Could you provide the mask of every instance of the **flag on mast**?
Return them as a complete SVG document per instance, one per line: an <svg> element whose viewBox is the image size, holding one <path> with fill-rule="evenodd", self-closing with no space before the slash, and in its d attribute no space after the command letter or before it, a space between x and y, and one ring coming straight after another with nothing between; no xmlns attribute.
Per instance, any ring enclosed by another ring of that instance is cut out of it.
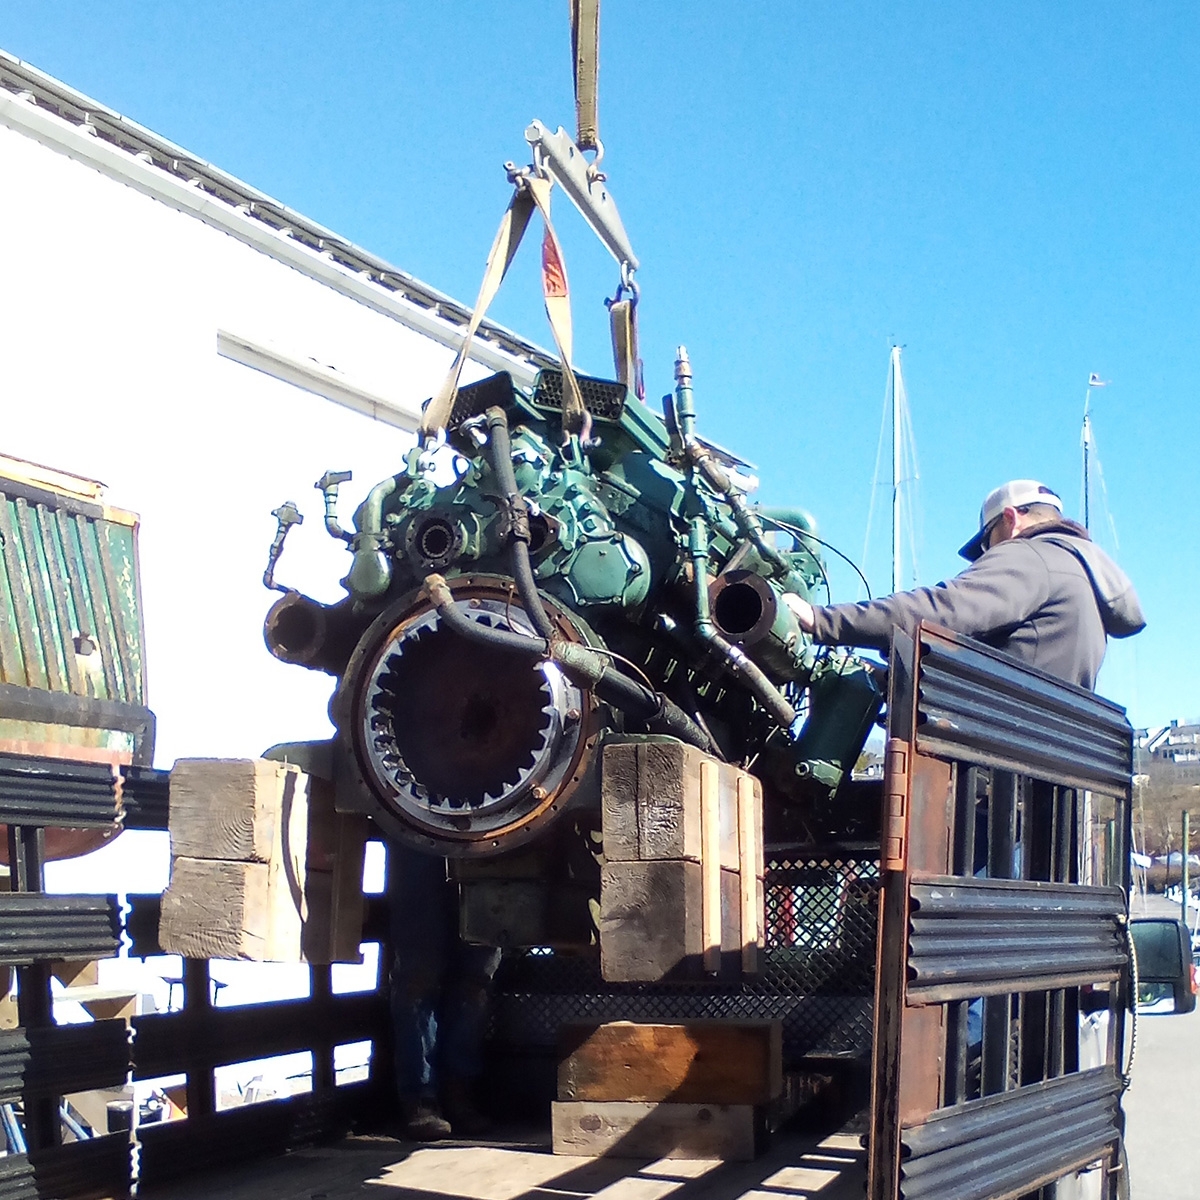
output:
<svg viewBox="0 0 1200 1200"><path fill-rule="evenodd" d="M1100 378L1098 374L1093 372L1089 377L1088 387L1091 388L1108 386L1109 381L1105 381Z"/></svg>

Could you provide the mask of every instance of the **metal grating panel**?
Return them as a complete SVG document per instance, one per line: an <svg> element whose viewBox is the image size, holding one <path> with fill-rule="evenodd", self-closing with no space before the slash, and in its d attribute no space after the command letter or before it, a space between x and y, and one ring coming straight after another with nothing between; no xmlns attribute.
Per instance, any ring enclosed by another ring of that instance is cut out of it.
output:
<svg viewBox="0 0 1200 1200"><path fill-rule="evenodd" d="M116 896L56 895L40 893L0 893L0 963L20 965L42 960L85 961L117 955L119 940L119 917Z"/></svg>
<svg viewBox="0 0 1200 1200"><path fill-rule="evenodd" d="M1118 1106L1121 1084L1112 1066L1073 1074L943 1110L932 1120L904 1129L901 1136L905 1154L901 1169L903 1200L984 1200L1021 1195L1101 1157L1120 1137Z"/></svg>
<svg viewBox="0 0 1200 1200"><path fill-rule="evenodd" d="M104 828L113 825L118 817L118 778L111 766L104 763L73 762L61 759L4 754L0 752L0 822L47 827Z"/></svg>
<svg viewBox="0 0 1200 1200"><path fill-rule="evenodd" d="M1119 889L1030 881L1005 881L947 877L911 885L911 897L907 999L910 1003L934 1003L1014 992L1063 988L1118 978L1128 959L1122 925L1125 909L1124 893Z"/></svg>
<svg viewBox="0 0 1200 1200"><path fill-rule="evenodd" d="M922 627L918 689L917 749L920 753L999 767L1048 782L1124 795L1130 787L1132 767L1130 727L1122 708L1080 688L1072 687L974 643Z"/></svg>
<svg viewBox="0 0 1200 1200"><path fill-rule="evenodd" d="M878 884L878 861L809 856L768 860L766 880L767 939L762 976L742 983L605 984L593 957L532 951L506 956L499 971L493 1011L492 1043L504 1048L547 1049L555 1046L560 1025L571 1021L616 1020L654 1021L723 1017L782 1020L785 1059L790 1065L810 1056L868 1060L870 1053Z"/></svg>
<svg viewBox="0 0 1200 1200"><path fill-rule="evenodd" d="M620 421L626 402L627 390L624 384L601 378L578 375L576 377L585 406L594 418L614 422ZM563 387L563 372L559 368L545 367L539 374L532 402L539 408L560 411L562 407Z"/></svg>

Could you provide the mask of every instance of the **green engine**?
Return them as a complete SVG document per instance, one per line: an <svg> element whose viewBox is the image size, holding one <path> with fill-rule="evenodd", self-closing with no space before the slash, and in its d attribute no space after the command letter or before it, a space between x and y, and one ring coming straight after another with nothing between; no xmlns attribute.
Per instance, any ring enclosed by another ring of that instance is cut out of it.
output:
<svg viewBox="0 0 1200 1200"><path fill-rule="evenodd" d="M803 831L836 807L882 703L875 668L853 656L809 645L787 603L788 594L807 598L825 578L813 522L805 512L750 506L745 464L697 435L688 357L682 350L661 418L615 382L580 378L590 426L577 436L562 436L562 374L546 369L529 391L503 373L459 389L444 444L414 448L401 472L374 487L346 532L336 519L337 489L348 474L325 476L326 526L351 551L344 601L330 607L288 590L266 617L266 642L276 657L337 676L332 706L339 806L369 812L389 835L451 858L484 857L512 851L561 823L578 828L596 808L598 751L607 736L644 733L674 737L751 770L762 779L768 832ZM269 585L293 506L284 506L268 576Z"/></svg>

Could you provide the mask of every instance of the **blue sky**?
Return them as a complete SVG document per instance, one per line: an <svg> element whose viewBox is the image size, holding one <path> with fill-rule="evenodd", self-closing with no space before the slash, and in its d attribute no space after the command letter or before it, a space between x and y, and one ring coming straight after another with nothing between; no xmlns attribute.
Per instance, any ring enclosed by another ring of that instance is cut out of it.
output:
<svg viewBox="0 0 1200 1200"><path fill-rule="evenodd" d="M602 5L600 122L610 186L641 259L643 354L651 400L670 387L674 345L686 342L693 358L701 429L759 464L764 502L801 504L816 513L824 534L856 558L862 550L890 338L902 343L922 477L921 582L952 575L984 491L1012 476L1042 477L1079 509L1079 420L1089 371L1113 382L1094 396L1096 431L1123 562L1141 592L1150 628L1113 652L1100 684L1142 725L1200 713L1200 639L1193 625L1200 574L1192 524L1200 508L1197 369L1200 364L1200 154L1200 13L1184 3L673 3L608 0ZM468 303L508 193L501 163L526 156L521 132L530 118L573 124L566 6L561 0L231 4L41 3L6 9L0 45ZM615 285L616 268L562 201L558 222L571 275L580 367L604 374L609 360L603 298ZM531 248L524 252L493 311L496 318L547 344ZM877 590L887 579L881 554L866 564ZM841 598L854 598L851 574L833 567Z"/></svg>

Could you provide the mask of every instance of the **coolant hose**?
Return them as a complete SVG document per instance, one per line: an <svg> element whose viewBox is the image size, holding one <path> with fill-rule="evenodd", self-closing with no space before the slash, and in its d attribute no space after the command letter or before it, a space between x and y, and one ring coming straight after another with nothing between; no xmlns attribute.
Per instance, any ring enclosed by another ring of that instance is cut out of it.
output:
<svg viewBox="0 0 1200 1200"><path fill-rule="evenodd" d="M726 668L742 680L758 702L783 729L788 730L795 724L798 713L759 667L736 645L729 642L719 634L711 621L707 620L697 623L696 634L723 658Z"/></svg>
<svg viewBox="0 0 1200 1200"><path fill-rule="evenodd" d="M518 489L512 462L511 442L506 414L502 408L495 406L487 410L486 417L490 435L486 453L508 509L509 524L509 539L514 579L523 606L538 633L548 641L554 637L555 629L539 597L529 554L530 531L527 502Z"/></svg>

